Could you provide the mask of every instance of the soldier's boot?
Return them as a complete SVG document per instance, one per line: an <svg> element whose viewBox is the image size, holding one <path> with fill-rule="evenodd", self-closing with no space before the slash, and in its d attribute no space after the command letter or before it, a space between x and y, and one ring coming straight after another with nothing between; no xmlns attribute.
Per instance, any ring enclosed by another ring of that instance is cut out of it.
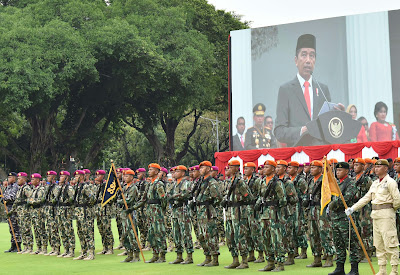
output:
<svg viewBox="0 0 400 275"><path fill-rule="evenodd" d="M149 260L144 263L155 263L159 258L158 253L153 252L153 257Z"/></svg>
<svg viewBox="0 0 400 275"><path fill-rule="evenodd" d="M86 251L82 251L80 255L77 257L72 260L82 260L86 258Z"/></svg>
<svg viewBox="0 0 400 275"><path fill-rule="evenodd" d="M16 253L18 254L22 254L27 251L27 246L24 246L24 248L20 251Z"/></svg>
<svg viewBox="0 0 400 275"><path fill-rule="evenodd" d="M74 251L74 249L72 248L70 248L66 256L63 257L66 258L73 258L75 256Z"/></svg>
<svg viewBox="0 0 400 275"><path fill-rule="evenodd" d="M296 247L294 251L294 257L295 259L299 256L298 247Z"/></svg>
<svg viewBox="0 0 400 275"><path fill-rule="evenodd" d="M210 263L203 265L206 267L208 267L219 266L218 255L213 255L212 260Z"/></svg>
<svg viewBox="0 0 400 275"><path fill-rule="evenodd" d="M57 256L59 258L61 258L67 256L69 251L69 248L65 248L65 249L64 253Z"/></svg>
<svg viewBox="0 0 400 275"><path fill-rule="evenodd" d="M121 263L125 263L130 262L133 260L133 252L128 252L128 257L126 258L122 261L121 262Z"/></svg>
<svg viewBox="0 0 400 275"><path fill-rule="evenodd" d="M345 275L344 264L345 263L341 263L337 262L336 265L336 269L332 272L327 275Z"/></svg>
<svg viewBox="0 0 400 275"><path fill-rule="evenodd" d="M127 251L123 251L122 253L118 254L118 256L126 256L127 255Z"/></svg>
<svg viewBox="0 0 400 275"><path fill-rule="evenodd" d="M248 264L248 260L247 256L242 256L242 260L241 264L237 267L235 268L238 269L244 269L249 268Z"/></svg>
<svg viewBox="0 0 400 275"><path fill-rule="evenodd" d="M44 256L49 256L53 253L54 253L53 247L50 252L44 254Z"/></svg>
<svg viewBox="0 0 400 275"><path fill-rule="evenodd" d="M396 265L392 265L391 273L388 275L398 275L398 266ZM356 274L358 275L358 273Z"/></svg>
<svg viewBox="0 0 400 275"><path fill-rule="evenodd" d="M18 249L16 245L15 244L15 248L9 252L13 253L16 252L14 253L18 252ZM21 242L18 242L18 246L21 251Z"/></svg>
<svg viewBox="0 0 400 275"><path fill-rule="evenodd" d="M321 260L327 260L327 255L325 254L323 255Z"/></svg>
<svg viewBox="0 0 400 275"><path fill-rule="evenodd" d="M288 257L287 259L284 263L284 265L293 265L295 264L294 259L294 254L290 253L289 255L288 253Z"/></svg>
<svg viewBox="0 0 400 275"><path fill-rule="evenodd" d="M40 253L37 254L39 255L43 255L47 254L47 246L43 246Z"/></svg>
<svg viewBox="0 0 400 275"><path fill-rule="evenodd" d="M188 253L186 259L182 262L180 263L183 264L193 264L193 260L192 253Z"/></svg>
<svg viewBox="0 0 400 275"><path fill-rule="evenodd" d="M224 268L229 269L234 269L240 265L239 261L237 256L235 257L233 257L233 262L229 265L224 267Z"/></svg>
<svg viewBox="0 0 400 275"><path fill-rule="evenodd" d="M33 255L41 253L41 248L37 248L37 250L35 251L33 251L29 254Z"/></svg>
<svg viewBox="0 0 400 275"><path fill-rule="evenodd" d="M101 255L106 253L108 249L106 246L103 246L103 250L99 252L95 253L98 255Z"/></svg>
<svg viewBox="0 0 400 275"><path fill-rule="evenodd" d="M165 255L165 253L163 252L161 252L159 257L157 261L154 263L162 263L166 262Z"/></svg>
<svg viewBox="0 0 400 275"><path fill-rule="evenodd" d="M205 266L205 265L210 263L211 261L211 256L210 255L206 255L206 256L205 260L201 263L196 265L199 266Z"/></svg>
<svg viewBox="0 0 400 275"><path fill-rule="evenodd" d="M104 255L110 255L114 254L112 246L108 246L106 252L105 251Z"/></svg>
<svg viewBox="0 0 400 275"><path fill-rule="evenodd" d="M59 256L60 254L60 247L56 247L55 251L49 256Z"/></svg>
<svg viewBox="0 0 400 275"><path fill-rule="evenodd" d="M375 275L387 275L386 269L386 265L380 265L379 268L379 272Z"/></svg>
<svg viewBox="0 0 400 275"><path fill-rule="evenodd" d="M140 262L139 252L137 251L135 251L133 256L133 260L130 262Z"/></svg>
<svg viewBox="0 0 400 275"><path fill-rule="evenodd" d="M283 263L278 263L275 268L275 269L272 270L272 272L277 272L284 271L284 267Z"/></svg>
<svg viewBox="0 0 400 275"><path fill-rule="evenodd" d="M184 261L182 257L182 253L177 253L177 258L173 261L168 263L171 264L178 264Z"/></svg>
<svg viewBox="0 0 400 275"><path fill-rule="evenodd" d="M194 248L197 249L201 249L201 245L200 245L199 241L195 241L195 245Z"/></svg>
<svg viewBox="0 0 400 275"><path fill-rule="evenodd" d="M32 251L32 247L30 244L27 248L27 250L21 254L30 254L33 250Z"/></svg>
<svg viewBox="0 0 400 275"><path fill-rule="evenodd" d="M345 275L359 275L358 266L358 262L351 262L351 268L350 272ZM395 274L390 273L392 274L390 275L397 275L397 273Z"/></svg>
<svg viewBox="0 0 400 275"><path fill-rule="evenodd" d="M321 267L325 268L328 267L332 267L333 265L333 256L327 256L327 258L323 266Z"/></svg>
<svg viewBox="0 0 400 275"><path fill-rule="evenodd" d="M4 251L4 253L9 253L16 248L16 245L14 241L13 243L12 241L11 246L8 250Z"/></svg>
<svg viewBox="0 0 400 275"><path fill-rule="evenodd" d="M322 267L321 257L319 256L314 256L314 260L311 264L306 266L307 267L313 268L316 267Z"/></svg>
<svg viewBox="0 0 400 275"><path fill-rule="evenodd" d="M307 248L301 248L301 252L299 256L295 258L298 259L307 259Z"/></svg>
<svg viewBox="0 0 400 275"><path fill-rule="evenodd" d="M121 242L117 247L113 248L116 250L119 250L123 248L123 246Z"/></svg>
<svg viewBox="0 0 400 275"><path fill-rule="evenodd" d="M259 271L271 271L275 269L275 265L274 261L268 261L268 264L262 269L257 270Z"/></svg>
<svg viewBox="0 0 400 275"><path fill-rule="evenodd" d="M94 250L89 250L87 257L82 260L86 260L85 261L93 260L95 259L95 255Z"/></svg>
<svg viewBox="0 0 400 275"><path fill-rule="evenodd" d="M254 255L254 250L250 251L249 250L249 255L247 261L250 262L254 262L256 259Z"/></svg>
<svg viewBox="0 0 400 275"><path fill-rule="evenodd" d="M263 251L258 251L258 258L253 262L256 263L260 263L265 262L264 255L263 256Z"/></svg>

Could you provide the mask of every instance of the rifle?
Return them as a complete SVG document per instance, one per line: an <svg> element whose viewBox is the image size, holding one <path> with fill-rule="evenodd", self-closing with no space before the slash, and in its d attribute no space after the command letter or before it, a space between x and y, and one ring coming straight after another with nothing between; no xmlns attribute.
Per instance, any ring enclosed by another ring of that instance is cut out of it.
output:
<svg viewBox="0 0 400 275"><path fill-rule="evenodd" d="M267 187L265 191L264 196L262 198L262 202L259 208L254 210L256 211L260 211L262 209L266 202L267 196L268 198L270 194L272 189L275 188L276 183L278 180L279 179L277 175L274 175L274 176L267 185Z"/></svg>

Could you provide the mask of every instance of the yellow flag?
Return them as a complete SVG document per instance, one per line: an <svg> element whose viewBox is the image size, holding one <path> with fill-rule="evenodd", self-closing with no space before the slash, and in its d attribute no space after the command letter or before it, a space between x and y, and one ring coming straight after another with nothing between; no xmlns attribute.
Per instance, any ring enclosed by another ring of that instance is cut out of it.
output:
<svg viewBox="0 0 400 275"><path fill-rule="evenodd" d="M321 188L321 208L320 215L322 215L324 208L328 205L331 200L332 195L336 196L340 196L341 191L340 190L335 177L330 166L331 165L327 165L327 160L325 156L324 161L324 167L322 183Z"/></svg>

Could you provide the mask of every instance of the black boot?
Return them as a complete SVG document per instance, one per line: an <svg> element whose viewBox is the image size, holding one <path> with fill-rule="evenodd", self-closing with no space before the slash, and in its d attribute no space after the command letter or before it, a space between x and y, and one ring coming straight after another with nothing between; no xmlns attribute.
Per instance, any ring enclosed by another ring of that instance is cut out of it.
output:
<svg viewBox="0 0 400 275"><path fill-rule="evenodd" d="M358 263L356 262L351 262L351 271L347 274L345 275L359 275L358 268Z"/></svg>
<svg viewBox="0 0 400 275"><path fill-rule="evenodd" d="M13 243L12 241L10 249L3 252L5 253L9 253L13 251L15 248L16 250L16 246L14 241Z"/></svg>
<svg viewBox="0 0 400 275"><path fill-rule="evenodd" d="M333 272L328 274L329 275L346 275L344 269L344 263L338 263L337 261L336 265L336 269Z"/></svg>
<svg viewBox="0 0 400 275"><path fill-rule="evenodd" d="M18 252L18 249L16 245L14 243L14 249L11 251L9 251L13 253L14 252ZM18 242L18 246L21 250L21 242Z"/></svg>

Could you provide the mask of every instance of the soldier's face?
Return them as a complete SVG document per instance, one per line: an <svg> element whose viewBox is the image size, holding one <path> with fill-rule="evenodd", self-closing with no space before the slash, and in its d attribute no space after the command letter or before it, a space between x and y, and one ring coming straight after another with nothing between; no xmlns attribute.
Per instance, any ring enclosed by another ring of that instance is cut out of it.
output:
<svg viewBox="0 0 400 275"><path fill-rule="evenodd" d="M235 175L239 170L239 166L230 165L229 167L230 173L231 175Z"/></svg>
<svg viewBox="0 0 400 275"><path fill-rule="evenodd" d="M126 182L128 184L132 182L133 180L133 175L128 174L124 174L126 175L123 175L124 182Z"/></svg>
<svg viewBox="0 0 400 275"><path fill-rule="evenodd" d="M297 174L297 170L298 168L294 166L288 166L288 167L287 171L289 175L293 176Z"/></svg>
<svg viewBox="0 0 400 275"><path fill-rule="evenodd" d="M263 171L264 171L264 175L269 176L271 176L275 171L275 167L271 165L265 165Z"/></svg>
<svg viewBox="0 0 400 275"><path fill-rule="evenodd" d="M253 118L256 126L262 126L264 121L264 116L262 115L254 115L254 117Z"/></svg>
<svg viewBox="0 0 400 275"><path fill-rule="evenodd" d="M141 172L137 174L138 179L141 180L144 178L145 172Z"/></svg>
<svg viewBox="0 0 400 275"><path fill-rule="evenodd" d="M153 177L158 176L156 175L160 172L157 168L151 167L150 167L148 171L148 173L149 177Z"/></svg>
<svg viewBox="0 0 400 275"><path fill-rule="evenodd" d="M359 173L363 171L364 169L364 167L365 165L361 163L354 163L354 172L358 174Z"/></svg>
<svg viewBox="0 0 400 275"><path fill-rule="evenodd" d="M19 186L23 185L26 181L26 178L21 176L19 177L18 178L17 182Z"/></svg>
<svg viewBox="0 0 400 275"><path fill-rule="evenodd" d="M350 169L354 169L354 162L352 161L350 162L349 163Z"/></svg>
<svg viewBox="0 0 400 275"><path fill-rule="evenodd" d="M383 178L387 174L388 170L388 166L384 165L375 165L375 173L379 178Z"/></svg>
<svg viewBox="0 0 400 275"><path fill-rule="evenodd" d="M207 166L201 166L200 169L200 175L205 176L210 173L210 171L211 167Z"/></svg>
<svg viewBox="0 0 400 275"><path fill-rule="evenodd" d="M34 186L38 186L40 182L40 179L38 178L33 178L32 177L31 182Z"/></svg>
<svg viewBox="0 0 400 275"><path fill-rule="evenodd" d="M8 183L11 184L15 182L16 181L16 177L14 176L8 176Z"/></svg>
<svg viewBox="0 0 400 275"><path fill-rule="evenodd" d="M174 174L173 173L173 178L178 179L183 178L185 174L186 173L182 170L176 170Z"/></svg>
<svg viewBox="0 0 400 275"><path fill-rule="evenodd" d="M312 176L316 176L322 173L322 167L316 166L311 166L310 170L312 171L310 172Z"/></svg>
<svg viewBox="0 0 400 275"><path fill-rule="evenodd" d="M96 180L99 182L103 182L104 179L104 175L97 175Z"/></svg>
<svg viewBox="0 0 400 275"><path fill-rule="evenodd" d="M121 179L122 177L122 172L118 172L116 173L117 177Z"/></svg>
<svg viewBox="0 0 400 275"><path fill-rule="evenodd" d="M48 175L47 178L47 182L52 182L53 180L53 175Z"/></svg>
<svg viewBox="0 0 400 275"><path fill-rule="evenodd" d="M316 54L314 49L310 48L301 48L297 56L295 58L295 63L299 73L301 75L303 79L308 80L309 80L312 72L313 72L315 64L316 58Z"/></svg>
<svg viewBox="0 0 400 275"><path fill-rule="evenodd" d="M230 175L230 170L229 169L225 169L225 175L226 177L230 177L231 173Z"/></svg>
<svg viewBox="0 0 400 275"><path fill-rule="evenodd" d="M217 176L218 172L219 171L211 171L211 176L215 178Z"/></svg>
<svg viewBox="0 0 400 275"><path fill-rule="evenodd" d="M341 179L347 176L349 171L348 169L341 168L337 168L336 171L337 176L340 180Z"/></svg>
<svg viewBox="0 0 400 275"><path fill-rule="evenodd" d="M397 173L400 173L400 162L396 162L395 164L394 162L394 168Z"/></svg>
<svg viewBox="0 0 400 275"><path fill-rule="evenodd" d="M66 175L60 175L59 183L64 183L66 180Z"/></svg>
<svg viewBox="0 0 400 275"><path fill-rule="evenodd" d="M199 170L194 170L193 173L193 178L195 178L195 179L199 177L200 175L200 174Z"/></svg>
<svg viewBox="0 0 400 275"><path fill-rule="evenodd" d="M286 166L284 165L277 165L276 170L277 175L278 175L280 176L285 174L286 170Z"/></svg>
<svg viewBox="0 0 400 275"><path fill-rule="evenodd" d="M307 173L309 173L311 168L310 166L305 166L304 168L304 172Z"/></svg>
<svg viewBox="0 0 400 275"><path fill-rule="evenodd" d="M252 167L244 167L244 174L249 177L253 174L254 170L254 168Z"/></svg>

